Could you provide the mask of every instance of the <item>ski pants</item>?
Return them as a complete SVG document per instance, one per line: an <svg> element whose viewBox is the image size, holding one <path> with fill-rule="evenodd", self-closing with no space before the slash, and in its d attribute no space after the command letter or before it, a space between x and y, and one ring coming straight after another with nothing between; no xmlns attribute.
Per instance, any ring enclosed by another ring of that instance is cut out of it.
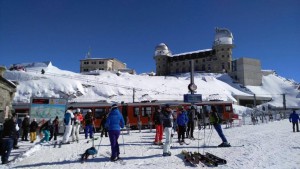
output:
<svg viewBox="0 0 300 169"><path fill-rule="evenodd" d="M162 141L163 133L163 125L161 124L159 125L155 125L156 129L155 142L157 143Z"/></svg>
<svg viewBox="0 0 300 169"><path fill-rule="evenodd" d="M120 137L120 130L110 130L109 133L109 137L111 145L111 159L114 159L115 157L119 157L120 151L118 141L119 135Z"/></svg>
<svg viewBox="0 0 300 169"><path fill-rule="evenodd" d="M184 142L186 127L187 126L184 126L178 125L178 141L183 141Z"/></svg>
<svg viewBox="0 0 300 169"><path fill-rule="evenodd" d="M79 133L80 125L78 124L74 125L73 124L72 131L72 141L79 140ZM76 139L75 137L76 135Z"/></svg>
<svg viewBox="0 0 300 169"><path fill-rule="evenodd" d="M93 132L94 128L93 125L86 125L85 128L85 137L87 140L88 134L89 133L90 138L93 138Z"/></svg>
<svg viewBox="0 0 300 169"><path fill-rule="evenodd" d="M65 126L65 132L64 133L62 142L65 143L67 143L69 141L69 137L70 137L72 129L72 125L67 125L69 126Z"/></svg>
<svg viewBox="0 0 300 169"><path fill-rule="evenodd" d="M30 141L33 142L36 140L36 132L30 132Z"/></svg>
<svg viewBox="0 0 300 169"><path fill-rule="evenodd" d="M297 130L296 131L299 132L299 127L298 122L292 122L293 126L293 132L295 132L295 127L295 125Z"/></svg>
<svg viewBox="0 0 300 169"><path fill-rule="evenodd" d="M171 138L172 131L172 127L165 127L164 130L166 140L164 145L163 148L163 153L168 153L170 151L170 147L172 142L172 136Z"/></svg>
<svg viewBox="0 0 300 169"><path fill-rule="evenodd" d="M40 140L40 142L44 142L44 141L48 142L49 140L50 135L50 131L48 130L42 130L42 131L44 135L43 139Z"/></svg>
<svg viewBox="0 0 300 169"><path fill-rule="evenodd" d="M227 140L224 134L223 133L222 129L220 124L215 124L213 125L218 134L222 140L223 144L225 141L227 144Z"/></svg>
<svg viewBox="0 0 300 169"><path fill-rule="evenodd" d="M192 120L188 122L187 135L189 137L194 138L193 134L194 128L194 120L193 119L189 119Z"/></svg>
<svg viewBox="0 0 300 169"><path fill-rule="evenodd" d="M2 138L1 153L1 158L2 164L8 162L8 159L10 155L11 151L13 147L14 140L11 138Z"/></svg>

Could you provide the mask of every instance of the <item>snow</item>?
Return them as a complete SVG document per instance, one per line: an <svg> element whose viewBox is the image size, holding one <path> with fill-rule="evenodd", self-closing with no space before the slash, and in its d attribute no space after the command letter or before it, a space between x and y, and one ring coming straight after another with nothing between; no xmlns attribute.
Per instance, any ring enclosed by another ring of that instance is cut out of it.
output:
<svg viewBox="0 0 300 169"><path fill-rule="evenodd" d="M126 131L121 132L124 134L119 137L120 151L120 156L126 164L122 164L118 162L109 162L110 145L109 140L106 136L95 141L95 145L98 150L99 147L98 155L94 158L90 157L86 163L82 164L79 161L79 155L92 146L92 142L87 144L83 134L80 135L80 142L62 146L62 148L54 147L48 144L41 145L38 143L32 144L32 147L24 150L31 143L25 142L20 142L21 149L17 151L26 151L7 166L0 166L6 168L65 168L79 169L86 168L103 168L107 169L112 168L120 168L127 169L140 168L151 169L170 168L174 169L189 168L195 168L184 162L181 151L185 150L193 152L198 151L201 153L208 152L216 155L227 160L227 164L218 166L218 168L230 169L251 168L264 168L281 169L285 168L294 169L299 168L300 163L299 156L300 145L297 141L299 138L299 133L292 133L292 124L285 120L264 123L257 125L243 125L240 127L233 127L225 129L223 125L223 132L233 147L227 148L203 148L204 140L206 145L217 145L222 141L215 131L208 128L204 130L195 130L194 135L202 140L194 140L188 145L180 145L176 142L177 134L175 134L171 150L172 156L166 157L161 156L163 151L161 147L153 144L155 134L154 129L151 133L149 129L144 130L140 133L136 130L130 132L128 135ZM99 138L99 132L94 135ZM210 141L208 137L212 133ZM187 138L185 142L191 142ZM204 166L200 168L212 168Z"/></svg>
<svg viewBox="0 0 300 169"><path fill-rule="evenodd" d="M228 164L219 166L218 168L270 168L275 169L290 168L299 168L300 163L299 156L300 145L295 141L299 139L299 133L293 133L291 124L286 120L271 122L266 124L252 125L249 115L254 110L233 104L234 112L246 118L239 121L234 121L235 126L244 123L241 127L223 128L224 133L233 147L229 148L202 148L203 145L219 145L221 140L214 130L207 129L198 131L196 128L195 136L202 139L198 141L192 141L190 145L180 146L176 141L177 134L175 134L171 157L162 157L162 148L152 144L155 133L148 130L136 131L120 136L119 140L121 151L121 156L127 164L114 163L109 161L110 146L108 138L104 137L99 147L100 139L95 142L96 148L100 149L96 158L90 158L85 164L80 164L78 155L83 153L87 148L92 147L91 143L87 143L82 133L80 142L69 145L64 145L60 148L47 144L20 142L20 149L13 151L10 159L15 159L10 165L6 166L1 165L0 168L70 168L74 169L89 168L123 168L127 169L138 168L156 169L163 168L193 168L185 163L181 154L181 150L209 152L227 160ZM135 75L124 73L117 74L113 72L99 71L99 76L85 75L59 69L50 62L48 64L38 63L22 64L27 71L5 71L5 78L18 83L14 100L15 104L21 102L29 103L31 97L45 97L66 98L70 101L94 101L105 100L109 102L132 102L133 90L135 90L135 101L152 100L183 100L183 95L188 93L187 87L190 82L190 74L185 74L174 76L148 76L147 74ZM282 107L282 94L286 94L287 107L300 107L299 87L299 83L284 78L272 73L263 76L262 86L243 86L234 82L227 74L201 73L195 73L194 81L197 86L197 94L202 94L203 100L216 99L237 102L234 96L265 96L272 97L272 101L268 103L275 107ZM41 74L41 69L45 69L45 74ZM100 137L98 132L95 137ZM211 132L211 139L208 138Z"/></svg>
<svg viewBox="0 0 300 169"><path fill-rule="evenodd" d="M119 76L114 72L102 71L98 71L99 75L85 75L60 69L50 64L42 64L36 63L27 64L26 71L6 71L4 77L9 80L18 82L17 91L14 98L14 103L24 102L29 103L31 97L55 97L66 98L70 101L78 102L83 101L94 101L105 100L108 102L132 102L133 98L133 89L135 89L135 101L168 100L183 100L183 95L189 92L187 87L190 82L190 73L173 76L149 76L145 74L137 75L133 75L126 73L120 73ZM243 86L233 82L229 75L225 74L203 73L195 73L195 77L194 81L197 86L196 94L202 94L203 100L209 100L213 97L221 100L230 101L237 103L235 96L253 96L254 93L257 96L264 96L273 97L271 104L276 107L282 106L282 94L286 92L287 103L287 107L300 107L300 100L297 96L300 91L296 89L299 84L280 77L275 74L271 74L263 77L263 86ZM41 74L41 69L45 69L45 74Z"/></svg>

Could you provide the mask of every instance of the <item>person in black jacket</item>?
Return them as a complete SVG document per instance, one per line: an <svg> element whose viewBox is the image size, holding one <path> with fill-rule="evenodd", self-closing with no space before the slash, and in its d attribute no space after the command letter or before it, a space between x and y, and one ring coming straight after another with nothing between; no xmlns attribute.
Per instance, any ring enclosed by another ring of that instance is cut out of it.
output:
<svg viewBox="0 0 300 169"><path fill-rule="evenodd" d="M22 124L23 133L22 136L22 141L29 141L28 138L28 136L30 124L29 116L28 115L23 119Z"/></svg>
<svg viewBox="0 0 300 169"><path fill-rule="evenodd" d="M34 118L30 125L30 142L33 143L36 139L36 132L38 127L38 123L37 123L35 118Z"/></svg>
<svg viewBox="0 0 300 169"><path fill-rule="evenodd" d="M163 145L162 141L163 135L163 119L161 111L161 110L160 106L154 114L154 120L156 131L155 139L154 144L159 145Z"/></svg>
<svg viewBox="0 0 300 169"><path fill-rule="evenodd" d="M16 117L14 116L10 119L8 119L4 122L2 136L1 153L1 158L2 164L7 164L11 151L13 147L14 141L15 136L16 138Z"/></svg>
<svg viewBox="0 0 300 169"><path fill-rule="evenodd" d="M53 128L53 132L54 140L56 141L57 140L57 136L59 131L59 120L57 115L56 117L53 121L52 124Z"/></svg>
<svg viewBox="0 0 300 169"><path fill-rule="evenodd" d="M195 118L197 114L195 106L191 106L190 110L188 112L188 120L189 118L187 129L187 133L186 133L188 138L193 139L194 139L193 132L194 132L195 122L194 123L195 119Z"/></svg>
<svg viewBox="0 0 300 169"><path fill-rule="evenodd" d="M106 113L103 117L101 123L100 127L101 125L101 136L102 138L104 134L106 138L107 136L108 138L108 131L107 127L105 127L106 120L108 116L108 113Z"/></svg>

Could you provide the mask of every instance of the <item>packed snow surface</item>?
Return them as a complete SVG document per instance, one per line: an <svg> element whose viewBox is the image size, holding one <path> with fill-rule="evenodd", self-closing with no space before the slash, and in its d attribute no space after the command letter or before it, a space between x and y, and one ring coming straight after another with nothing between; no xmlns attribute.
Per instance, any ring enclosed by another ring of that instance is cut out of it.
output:
<svg viewBox="0 0 300 169"><path fill-rule="evenodd" d="M299 168L300 162L300 157L299 132L292 132L292 124L286 119L278 121L264 123L256 125L243 125L240 127L233 127L225 129L225 126L222 126L225 135L232 146L228 148L203 148L204 143L208 146L214 146L219 144L221 140L215 131L208 128L198 131L196 128L194 135L201 140L192 141L186 138L186 142L192 142L188 145L179 145L177 142L177 134L174 135L173 141L173 145L171 149L172 156L166 157L162 156L163 151L162 147L153 144L155 133L154 129L151 133L149 129L140 132L137 130L131 131L129 135L125 130L119 138L120 150L120 156L123 160L123 163L117 162L110 162L109 156L110 150L110 143L107 137L100 138L97 132L94 137L99 137L94 144L99 151L95 158L90 157L85 163L81 164L79 160L79 155L92 146L92 142L87 143L82 133L80 136L80 142L68 145L64 145L60 148L47 144L42 145L38 143L32 144L25 142L20 142L21 148L16 151L25 152L18 156L14 156L15 150L13 150L11 159L17 158L8 165L0 166L0 168L23 168L64 169L68 168L73 169L80 169L85 168L94 169L114 169L118 168L129 169L133 169L137 168L144 169L156 169L169 168L173 169L194 168L183 160L182 150L194 152L209 152L227 160L227 164L218 166L217 168L224 169L250 169L254 168L259 169L265 168L274 169L294 169ZM214 168L202 166L199 168ZM209 136L212 131L211 139L209 141ZM59 136L59 140L63 139Z"/></svg>

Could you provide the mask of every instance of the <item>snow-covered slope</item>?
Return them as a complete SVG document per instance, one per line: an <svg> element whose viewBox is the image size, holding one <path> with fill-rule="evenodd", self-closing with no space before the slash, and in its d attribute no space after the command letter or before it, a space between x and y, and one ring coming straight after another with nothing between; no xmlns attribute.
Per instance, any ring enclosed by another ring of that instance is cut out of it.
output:
<svg viewBox="0 0 300 169"><path fill-rule="evenodd" d="M183 100L183 95L188 93L187 87L190 82L190 74L185 74L178 76L149 76L145 74L137 75L133 75L126 73L117 74L112 72L102 71L97 72L100 75L84 75L68 71L62 70L50 64L27 64L26 71L7 71L4 76L10 80L18 82L17 91L13 102L30 102L30 97L62 97L74 101L94 101L105 100L108 102L132 102L133 98L133 90L135 90L135 101L152 100ZM299 92L291 82L272 74L263 77L263 86L248 86L244 87L232 82L232 79L226 74L212 74L205 73L201 74L195 74L195 84L198 86L197 93L202 94L204 100L217 99L237 102L233 96L237 95L244 96L253 96L253 94L264 96L273 96L272 104L282 104L282 94L287 93L287 106L300 106L299 98L296 98ZM45 70L45 74L40 73L43 68Z"/></svg>

